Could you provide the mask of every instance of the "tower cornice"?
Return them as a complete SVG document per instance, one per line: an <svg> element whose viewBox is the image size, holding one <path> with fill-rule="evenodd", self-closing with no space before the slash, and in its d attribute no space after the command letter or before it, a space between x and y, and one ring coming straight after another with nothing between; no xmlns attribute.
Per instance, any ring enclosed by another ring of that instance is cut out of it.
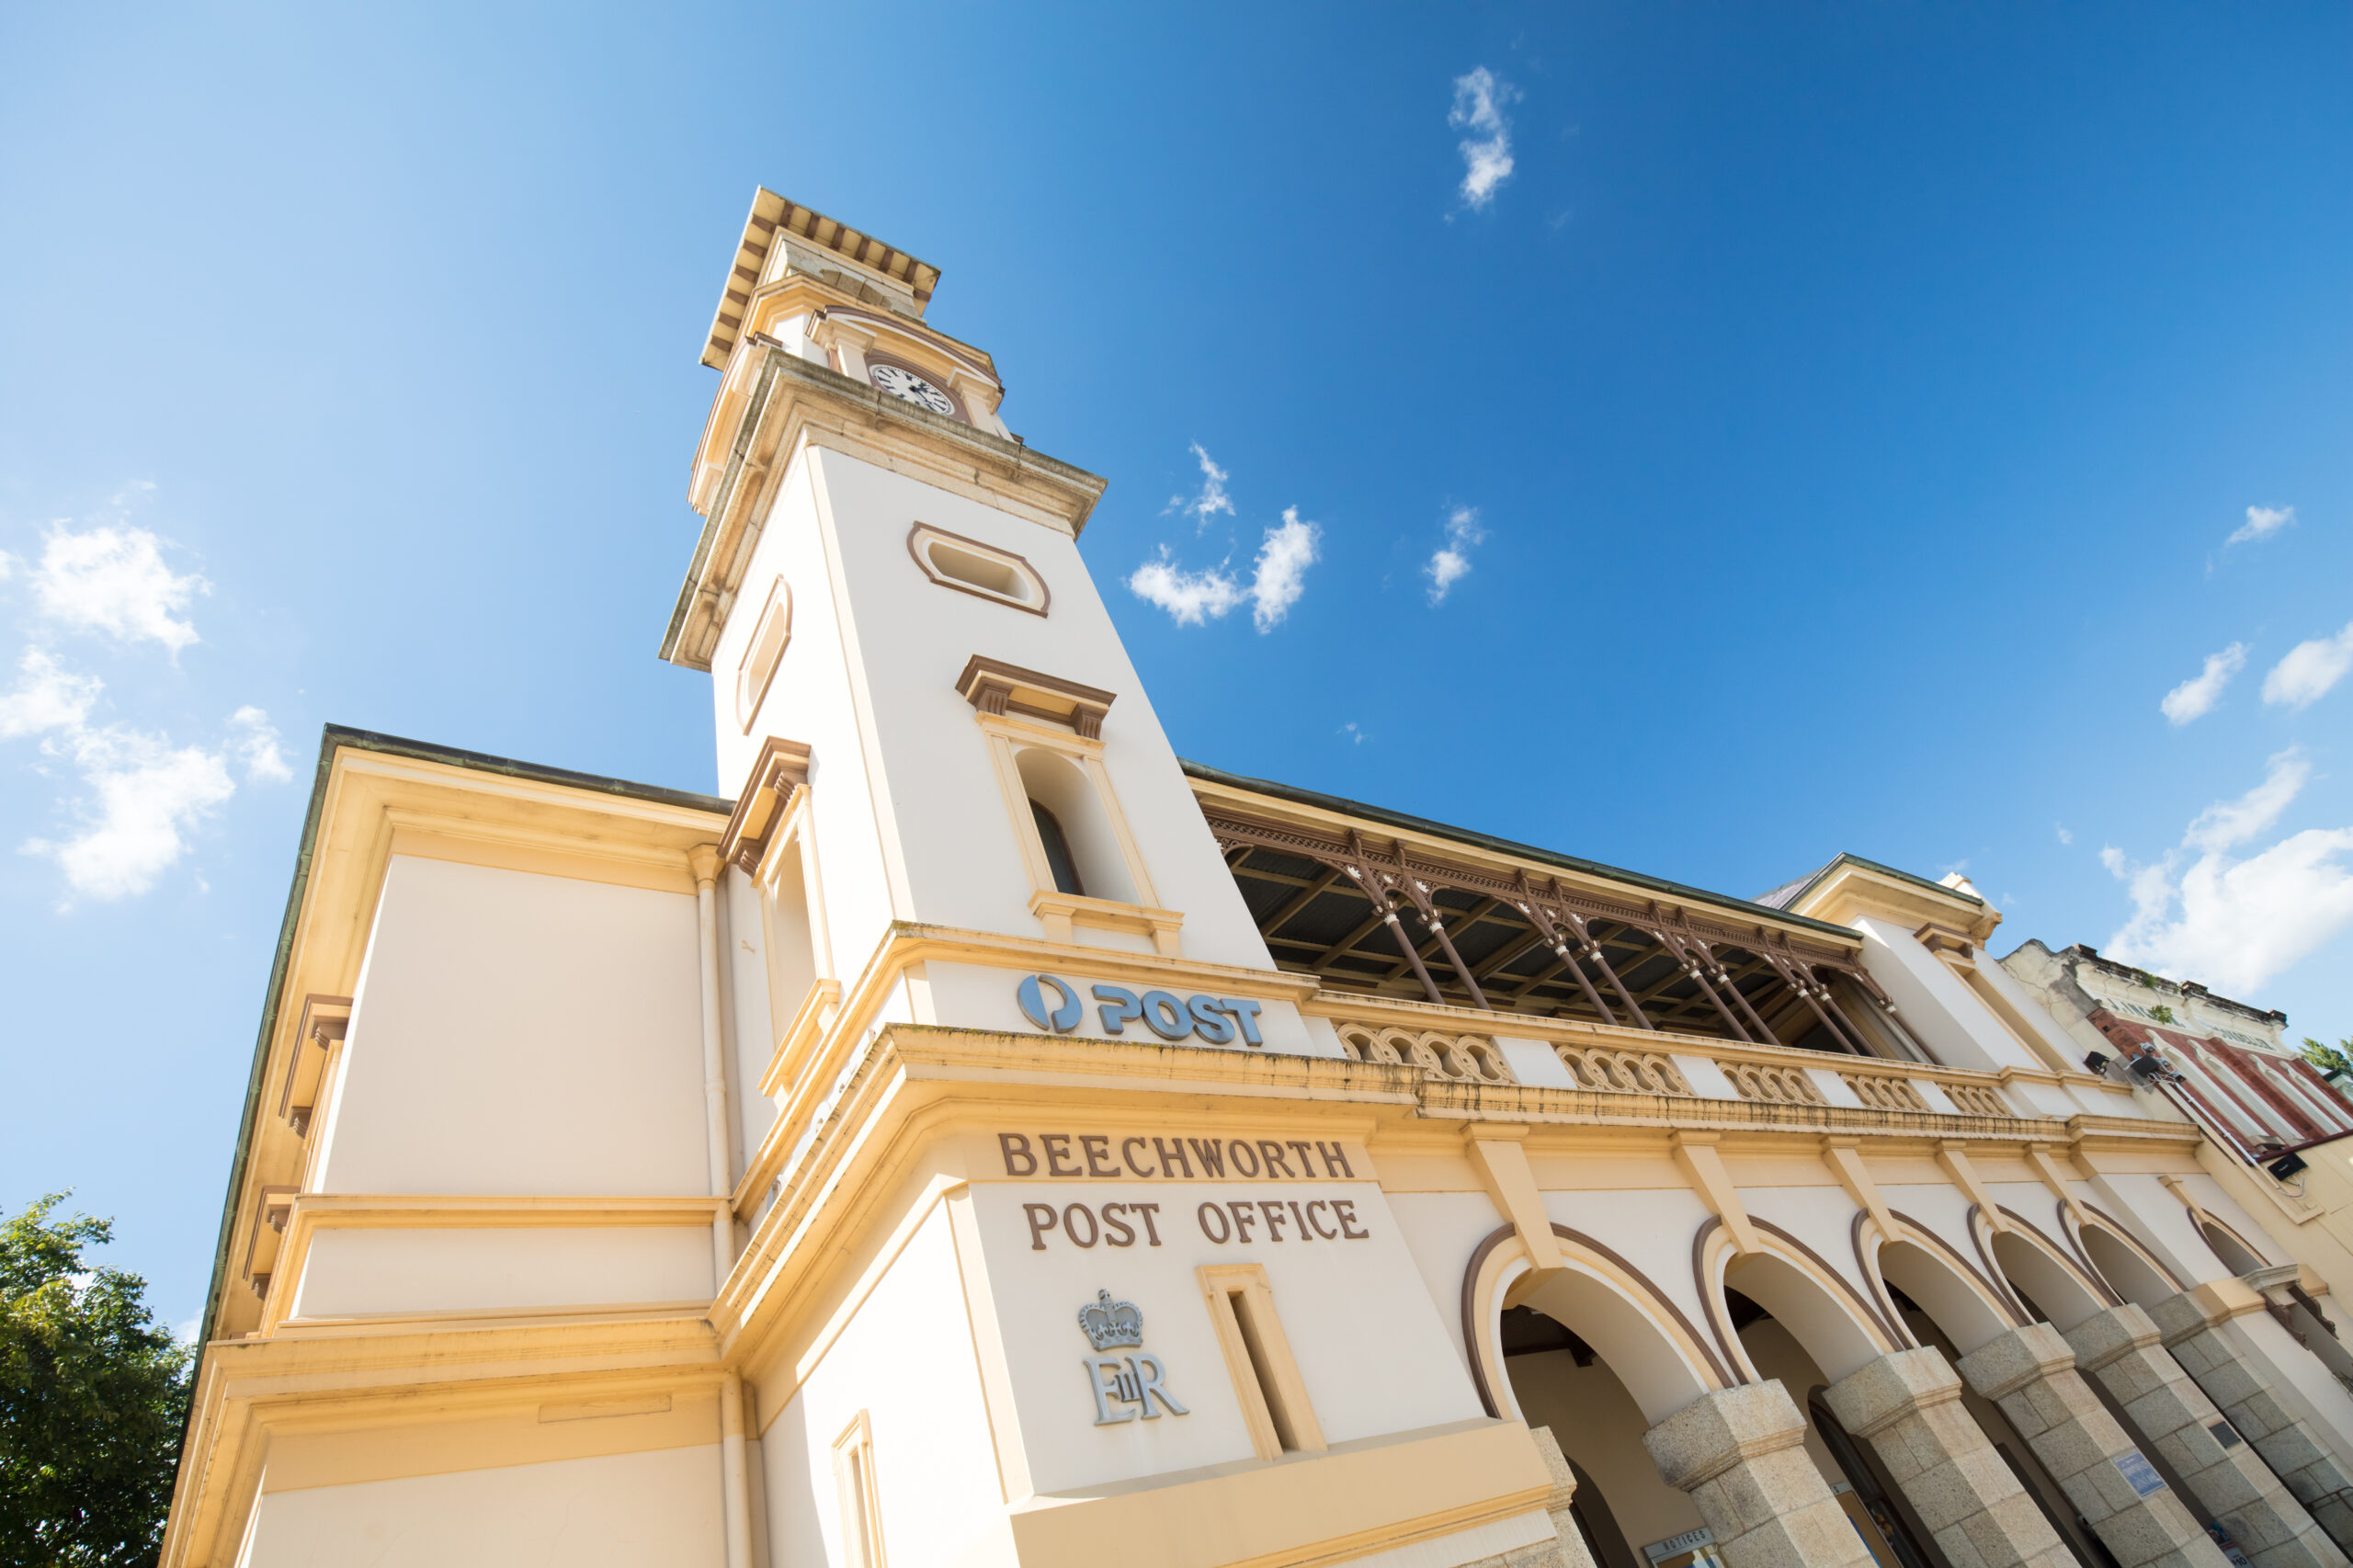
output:
<svg viewBox="0 0 2353 1568"><path fill-rule="evenodd" d="M945 417L777 347L762 347L760 359L743 368L753 381L660 653L665 661L708 671L713 645L758 539L776 488L802 449L823 447L870 461L1075 538L1108 484L1102 478L959 420Z"/></svg>

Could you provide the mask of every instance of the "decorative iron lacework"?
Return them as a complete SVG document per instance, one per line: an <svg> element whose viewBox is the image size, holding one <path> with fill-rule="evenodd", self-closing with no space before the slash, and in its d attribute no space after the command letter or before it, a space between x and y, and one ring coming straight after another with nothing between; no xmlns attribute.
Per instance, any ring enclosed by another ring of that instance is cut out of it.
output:
<svg viewBox="0 0 2353 1568"><path fill-rule="evenodd" d="M1331 987L1413 987L1432 1002L1599 1020L1768 1045L1792 1045L1878 1059L1919 1051L1884 994L1842 949L1774 925L1768 915L1746 927L1660 901L1616 900L1516 869L1427 860L1398 839L1376 842L1356 828L1344 834L1251 817L1205 803L1204 815L1279 964L1316 974ZM1862 1006L1884 1038L1874 1040L1832 993L1833 983L1847 987L1847 1004Z"/></svg>

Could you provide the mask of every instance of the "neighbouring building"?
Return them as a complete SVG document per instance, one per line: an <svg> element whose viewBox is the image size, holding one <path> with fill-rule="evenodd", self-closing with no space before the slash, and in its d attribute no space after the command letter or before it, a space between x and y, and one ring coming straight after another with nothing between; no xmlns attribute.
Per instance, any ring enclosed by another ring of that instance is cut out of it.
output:
<svg viewBox="0 0 2353 1568"><path fill-rule="evenodd" d="M721 797L710 799L340 729L327 733L240 1128L165 1565L710 1564L721 1568L983 1564L1425 1568L2176 1565L2343 1568L2353 1534L2353 1399L2206 1237L2264 1231L2171 1104L2084 1065L2082 1044L1983 949L2000 916L1974 893L1847 856L1759 899L1736 898L1177 758L1076 548L1104 483L1007 435L995 360L929 323L936 267L763 189L742 233L703 356L721 381L688 485L705 525L661 653L711 676Z"/></svg>
<svg viewBox="0 0 2353 1568"><path fill-rule="evenodd" d="M2055 952L2030 939L2001 963L2075 1039L2089 1066L2172 1106L2208 1134L2200 1164L2261 1227L2245 1233L2219 1216L2197 1211L2200 1232L2233 1270L2263 1295L2272 1314L2346 1382L2353 1386L2353 1360L2320 1293L2353 1295L2353 1110L2331 1081L2285 1041L2286 1016L2215 995L2199 983L2175 981L2108 959L2082 944Z"/></svg>

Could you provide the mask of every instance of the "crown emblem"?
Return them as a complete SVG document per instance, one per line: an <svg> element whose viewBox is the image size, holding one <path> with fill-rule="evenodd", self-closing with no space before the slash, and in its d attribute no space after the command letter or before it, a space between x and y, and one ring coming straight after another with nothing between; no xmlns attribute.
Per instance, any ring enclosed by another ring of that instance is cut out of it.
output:
<svg viewBox="0 0 2353 1568"><path fill-rule="evenodd" d="M1098 1290L1097 1301L1081 1307L1077 1315L1079 1324L1097 1351L1101 1352L1120 1346L1141 1346L1142 1335L1142 1318L1140 1310L1131 1303L1113 1301L1108 1290Z"/></svg>

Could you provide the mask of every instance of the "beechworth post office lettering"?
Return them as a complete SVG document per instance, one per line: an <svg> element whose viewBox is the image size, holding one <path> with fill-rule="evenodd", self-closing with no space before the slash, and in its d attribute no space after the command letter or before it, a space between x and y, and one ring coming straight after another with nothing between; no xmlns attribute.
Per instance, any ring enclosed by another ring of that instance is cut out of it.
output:
<svg viewBox="0 0 2353 1568"><path fill-rule="evenodd" d="M1338 1142L1305 1140L1165 1138L1140 1135L998 1132L997 1137L1006 1175L1018 1178L1187 1180L1228 1178L1312 1180L1354 1176L1347 1153ZM1215 1244L1370 1240L1352 1199L1211 1199L1197 1203L1191 1217L1203 1237ZM1162 1245L1162 1203L1128 1200L1022 1204L1032 1250L1046 1251L1053 1235L1080 1249Z"/></svg>

